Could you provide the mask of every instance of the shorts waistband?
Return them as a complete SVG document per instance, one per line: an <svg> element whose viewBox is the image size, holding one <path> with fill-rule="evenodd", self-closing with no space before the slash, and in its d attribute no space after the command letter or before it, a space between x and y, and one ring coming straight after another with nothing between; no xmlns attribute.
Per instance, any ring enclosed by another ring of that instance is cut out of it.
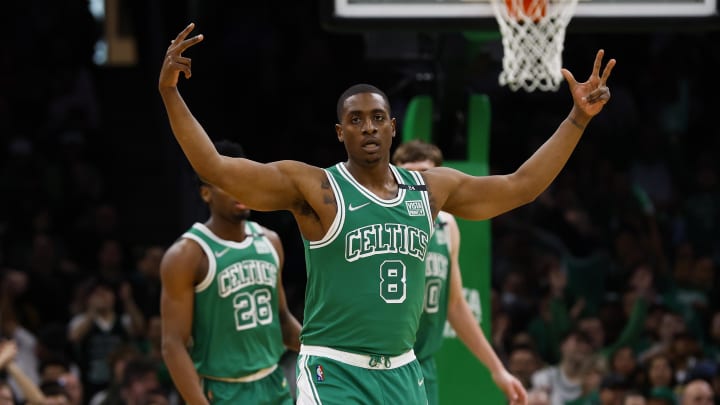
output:
<svg viewBox="0 0 720 405"><path fill-rule="evenodd" d="M277 369L278 365L276 364L270 367L262 369L254 373L240 377L219 377L203 375L200 375L201 377L209 380L225 382L234 383L250 382L259 380L273 373Z"/></svg>
<svg viewBox="0 0 720 405"><path fill-rule="evenodd" d="M372 355L366 355L347 352L338 350L323 346L301 345L300 354L324 357L357 367L369 369L392 369L401 367L410 363L416 359L414 351L412 349L398 356Z"/></svg>

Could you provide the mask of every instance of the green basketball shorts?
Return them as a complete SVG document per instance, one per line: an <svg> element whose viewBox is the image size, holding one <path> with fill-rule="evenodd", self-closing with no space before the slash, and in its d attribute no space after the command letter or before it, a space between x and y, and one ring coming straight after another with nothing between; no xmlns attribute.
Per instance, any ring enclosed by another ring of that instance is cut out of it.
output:
<svg viewBox="0 0 720 405"><path fill-rule="evenodd" d="M239 404L276 405L293 405L293 401L286 377L279 366L273 372L262 378L254 381L240 382L207 378L202 378L203 389L206 397L212 405L235 405Z"/></svg>
<svg viewBox="0 0 720 405"><path fill-rule="evenodd" d="M434 357L431 356L419 361L424 378L424 383L427 395L428 403L430 405L439 405L438 376L436 364Z"/></svg>
<svg viewBox="0 0 720 405"><path fill-rule="evenodd" d="M354 354L320 346L308 346L302 345L297 364L297 405L321 404L330 405L380 405L384 404L391 405L403 404L412 405L427 405L425 388L425 383L420 366L412 350L399 356L391 357Z"/></svg>

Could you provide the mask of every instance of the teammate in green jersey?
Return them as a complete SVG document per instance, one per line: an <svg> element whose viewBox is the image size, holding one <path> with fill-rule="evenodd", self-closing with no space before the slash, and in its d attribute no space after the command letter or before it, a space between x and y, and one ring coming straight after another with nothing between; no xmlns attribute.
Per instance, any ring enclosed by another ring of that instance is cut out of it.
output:
<svg viewBox="0 0 720 405"><path fill-rule="evenodd" d="M435 223L435 231L429 243L425 261L425 300L414 350L422 368L429 405L439 404L438 379L434 355L442 346L444 325L447 320L470 351L495 375L509 374L489 344L463 295L461 271L459 265L460 233L457 223L452 215L440 210ZM418 140L414 140L400 145L395 151L392 158L393 164L409 170L423 171L443 165L443 154L437 146ZM527 395L520 381L513 377L497 380L506 386L499 387L505 392L520 392L522 397Z"/></svg>
<svg viewBox="0 0 720 405"><path fill-rule="evenodd" d="M390 151L397 127L386 95L376 87L364 84L352 86L341 95L337 104L336 138L344 144L348 160L328 169L288 160L266 163L223 156L216 151L208 135L187 107L177 87L180 74L191 78L191 61L182 53L203 40L202 34L187 38L195 26L191 23L170 43L159 76L158 87L175 137L195 171L209 183L221 188L253 209L262 211L287 210L294 216L305 244L308 281L298 369L298 404L426 404L423 376L412 349L422 310L424 282L424 258L434 219L441 210L469 220L488 219L533 201L553 181L572 153L586 126L611 97L606 82L615 63L611 59L600 75L604 51L598 51L590 79L579 84L567 70L562 70L573 96L573 107L556 132L513 174L478 177L440 166L423 172L412 172L390 165ZM507 387L511 375L503 371L492 375L499 387ZM526 403L524 392L505 392L512 403ZM302 94L288 94L288 102L302 98Z"/></svg>
<svg viewBox="0 0 720 405"><path fill-rule="evenodd" d="M250 212L246 206L216 186L200 181L200 195L209 208L210 217L204 224L196 223L169 248L161 262L162 291L161 308L163 356L177 389L188 404L266 404L291 405L293 401L287 381L277 364L286 347L298 352L300 325L288 309L281 279L281 272L284 259L282 244L277 234L248 219ZM216 143L217 151L227 156L243 157L242 149L236 144L224 141Z"/></svg>

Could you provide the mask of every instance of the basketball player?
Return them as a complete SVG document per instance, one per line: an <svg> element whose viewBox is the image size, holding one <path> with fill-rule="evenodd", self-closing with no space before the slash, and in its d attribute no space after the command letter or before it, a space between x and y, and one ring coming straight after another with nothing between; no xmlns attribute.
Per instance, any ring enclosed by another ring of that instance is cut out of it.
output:
<svg viewBox="0 0 720 405"><path fill-rule="evenodd" d="M423 372L424 382L429 405L439 405L438 378L434 355L441 347L443 339L443 330L447 319L463 343L490 371L492 376L504 376L496 380L504 392L519 392L521 397L527 396L521 382L509 374L485 337L463 296L462 281L459 263L460 235L457 223L452 215L441 210L435 220L435 230L428 245L425 261L425 292L423 309L414 349ZM442 165L443 157L441 150L435 145L416 140L399 145L392 157L393 164L409 170L423 171Z"/></svg>
<svg viewBox="0 0 720 405"><path fill-rule="evenodd" d="M425 281L424 260L434 221L440 210L471 220L488 219L532 201L552 182L566 162L592 117L600 112L610 96L606 83L615 61L611 59L600 76L603 51L598 52L590 80L578 84L568 70L563 70L574 100L573 108L554 134L513 175L476 177L444 167L434 168L421 173L398 168L390 164L390 148L397 129L386 94L373 86L363 84L350 87L338 99L336 135L347 151L347 160L325 170L296 160L265 163L227 157L217 153L205 131L189 110L177 87L180 72L191 78L191 60L181 54L204 39L201 34L188 38L195 25L189 24L169 45L159 77L158 85L174 135L195 171L209 183L221 188L251 208L264 211L287 210L294 216L304 241L308 276L301 350L298 359L298 403L353 404L425 404L426 400L423 376L413 350L423 303ZM512 403L526 403L522 392L505 392ZM510 374L495 377L510 380Z"/></svg>
<svg viewBox="0 0 720 405"><path fill-rule="evenodd" d="M281 271L284 259L281 242L277 234L248 219L250 212L247 207L218 187L201 180L200 195L209 208L210 217L204 224L196 223L166 251L161 264L162 295L161 312L163 357L176 387L187 404L292 404L293 400L282 370L277 364L286 347L298 352L300 325L288 309L281 279ZM244 156L239 145L223 141L216 144L218 153L237 158Z"/></svg>

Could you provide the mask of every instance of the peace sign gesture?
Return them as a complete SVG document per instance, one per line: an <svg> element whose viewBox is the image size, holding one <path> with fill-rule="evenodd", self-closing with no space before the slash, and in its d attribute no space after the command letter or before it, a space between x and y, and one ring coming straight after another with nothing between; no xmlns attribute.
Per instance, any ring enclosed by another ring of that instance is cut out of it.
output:
<svg viewBox="0 0 720 405"><path fill-rule="evenodd" d="M186 79L191 78L191 59L186 57L182 56L182 52L203 40L203 35L199 34L186 40L187 35L194 29L194 23L190 23L183 31L179 33L175 39L171 41L171 43L167 50L160 73L158 85L160 89L167 88L173 88L177 86L180 71L182 71Z"/></svg>
<svg viewBox="0 0 720 405"><path fill-rule="evenodd" d="M616 59L610 59L603 70L601 77L600 70L604 54L604 50L600 49L597 53L594 64L592 73L587 81L582 83L577 82L571 72L566 69L562 69L562 73L568 83L573 99L576 108L590 117L597 115L610 98L610 92L606 84L612 70L616 63Z"/></svg>

